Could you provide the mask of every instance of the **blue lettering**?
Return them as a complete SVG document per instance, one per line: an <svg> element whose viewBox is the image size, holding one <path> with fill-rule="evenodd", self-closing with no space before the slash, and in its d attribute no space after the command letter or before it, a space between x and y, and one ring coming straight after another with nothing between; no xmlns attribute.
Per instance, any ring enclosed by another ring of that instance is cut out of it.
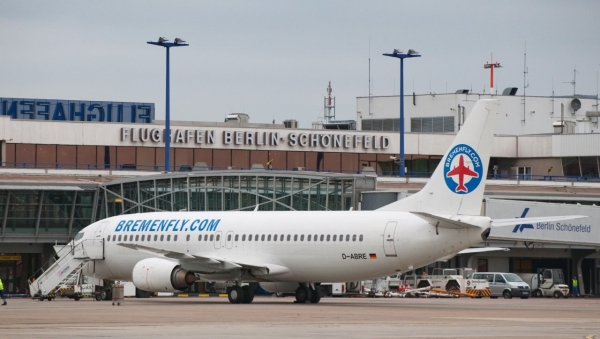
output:
<svg viewBox="0 0 600 339"><path fill-rule="evenodd" d="M173 224L175 220L169 220L167 224L166 231L170 231L169 230L173 225L171 224Z"/></svg>
<svg viewBox="0 0 600 339"><path fill-rule="evenodd" d="M39 106L44 107L44 110L37 111L37 114L43 117L43 120L49 120L49 115L50 103L48 102L37 102L36 105Z"/></svg>
<svg viewBox="0 0 600 339"><path fill-rule="evenodd" d="M142 221L140 220L136 220L134 224L132 226L132 232L134 232L138 231L137 228L139 224Z"/></svg>
<svg viewBox="0 0 600 339"><path fill-rule="evenodd" d="M34 113L35 115L35 102L31 101L20 101L20 106L21 104L22 108L20 112L21 115L28 115L30 116L26 118L28 119L33 119L35 118Z"/></svg>
<svg viewBox="0 0 600 339"><path fill-rule="evenodd" d="M185 228L184 230L184 226L185 227L188 222L189 224L189 219L187 220L182 220L181 231L186 231L189 229Z"/></svg>
<svg viewBox="0 0 600 339"><path fill-rule="evenodd" d="M135 123L136 113L136 105L131 105L131 115L130 120L131 118L131 123Z"/></svg>
<svg viewBox="0 0 600 339"><path fill-rule="evenodd" d="M191 223L190 227L190 231L195 231L197 228L197 224L201 223L199 222L201 221L197 219L195 220Z"/></svg>
<svg viewBox="0 0 600 339"><path fill-rule="evenodd" d="M173 226L173 231L175 232L180 230L177 228L178 223L179 225L180 220L176 220L175 224Z"/></svg>
<svg viewBox="0 0 600 339"><path fill-rule="evenodd" d="M140 230L141 231L143 232L148 230L149 227L152 222L152 220L142 220Z"/></svg>
<svg viewBox="0 0 600 339"><path fill-rule="evenodd" d="M75 117L79 117L78 121L85 121L84 113L85 111L85 105L84 103L80 103L80 111L76 111L75 105L77 104L73 103L70 103L69 118L70 121L76 121Z"/></svg>
<svg viewBox="0 0 600 339"><path fill-rule="evenodd" d="M147 123L150 123L151 121L151 106L149 105L139 105L141 106L136 107L143 112L139 113L137 119L138 117L141 122Z"/></svg>
<svg viewBox="0 0 600 339"><path fill-rule="evenodd" d="M8 101L5 100L1 103L3 104L2 115L8 115L15 119L16 119L17 115L17 101L12 101L8 109L7 110L7 105Z"/></svg>
<svg viewBox="0 0 600 339"><path fill-rule="evenodd" d="M93 104L88 107L88 111L90 112L87 117L87 121L98 121L104 121L104 117L105 115L103 106L99 104ZM99 111L98 112L98 116L92 112L95 110Z"/></svg>
<svg viewBox="0 0 600 339"><path fill-rule="evenodd" d="M124 228L123 231L130 231L130 227L133 223L133 220L128 220L126 223Z"/></svg>
<svg viewBox="0 0 600 339"><path fill-rule="evenodd" d="M157 231L156 230L156 228L158 221L159 220L154 220L152 223L151 228L150 226L150 231L153 232Z"/></svg>
<svg viewBox="0 0 600 339"><path fill-rule="evenodd" d="M216 230L218 225L220 221L220 219L212 219L209 224L208 227L207 231L214 231Z"/></svg>
<svg viewBox="0 0 600 339"><path fill-rule="evenodd" d="M115 233L116 232L122 231L120 230L122 229L124 224L125 224L125 220L121 220L118 224L115 229Z"/></svg>
<svg viewBox="0 0 600 339"><path fill-rule="evenodd" d="M200 231L204 231L204 230L206 227L208 223L208 219L206 219L201 221L198 229Z"/></svg>
<svg viewBox="0 0 600 339"><path fill-rule="evenodd" d="M52 120L62 120L62 121L66 120L66 117L63 105L61 102L57 102L53 115Z"/></svg>
<svg viewBox="0 0 600 339"><path fill-rule="evenodd" d="M169 228L165 229L167 225L167 220L161 220L160 223L159 227L159 231L163 231L168 230L168 229Z"/></svg>

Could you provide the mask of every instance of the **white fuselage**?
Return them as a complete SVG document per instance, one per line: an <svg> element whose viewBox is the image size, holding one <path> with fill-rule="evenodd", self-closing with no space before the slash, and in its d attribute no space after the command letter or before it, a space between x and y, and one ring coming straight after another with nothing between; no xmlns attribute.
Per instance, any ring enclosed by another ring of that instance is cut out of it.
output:
<svg viewBox="0 0 600 339"><path fill-rule="evenodd" d="M459 251L481 242L481 233L489 226L489 219L482 217L480 227L456 229L436 227L412 213L387 211L299 212L282 211L278 212L170 212L124 215L102 220L84 229L84 239L104 238L104 260L97 260L95 266L95 276L107 279L132 281L132 269L139 261L157 255L117 245L122 244L135 244L163 250L260 266L287 267L287 272L261 276L245 275L243 281L312 282L335 282L352 281L385 276L398 271L406 271L432 263L437 259ZM193 271L206 281L233 280L239 277L239 270L234 269L224 272L203 272L182 262L182 267ZM149 220L174 220L168 230L160 230L158 221L153 227L149 227ZM209 231L207 219L216 227ZM131 220L130 227L124 227L126 222Z"/></svg>

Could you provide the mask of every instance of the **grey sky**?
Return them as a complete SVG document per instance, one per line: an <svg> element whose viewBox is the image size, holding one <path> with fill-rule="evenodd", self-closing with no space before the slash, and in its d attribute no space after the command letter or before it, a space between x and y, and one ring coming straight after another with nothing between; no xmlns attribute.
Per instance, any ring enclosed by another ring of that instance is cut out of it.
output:
<svg viewBox="0 0 600 339"><path fill-rule="evenodd" d="M600 30L597 24L600 8L600 1L250 1L14 1L0 0L0 97L155 102L157 119L164 119L165 87L165 50L145 43L161 36L185 38L191 46L171 50L171 111L173 120L221 121L229 112L247 112L253 122L281 121L292 118L300 121L300 127L307 128L323 113L323 99L328 81L332 81L338 119L355 119L356 97L368 95L368 72L369 40L374 95L398 94L399 61L380 55L395 49L415 48L423 57L405 61L405 92L419 94L452 92L460 88L471 88L476 92L489 91L489 71L482 68L491 54L504 66L496 72L497 89L514 86L523 94L523 54L526 41L529 72L528 95L551 95L553 86L557 95L573 94L572 84L573 70L577 66L577 94L597 94L597 74L600 67Z"/></svg>

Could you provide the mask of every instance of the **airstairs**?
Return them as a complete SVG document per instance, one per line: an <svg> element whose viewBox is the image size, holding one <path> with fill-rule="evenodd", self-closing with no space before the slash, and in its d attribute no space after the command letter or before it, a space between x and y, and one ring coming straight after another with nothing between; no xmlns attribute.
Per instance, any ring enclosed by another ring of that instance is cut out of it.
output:
<svg viewBox="0 0 600 339"><path fill-rule="evenodd" d="M50 300L55 297L55 293L75 274L77 274L83 270L87 264L94 260L100 260L104 259L104 243L103 239L86 239L76 243L72 241L57 252L58 259L45 270L43 268L37 271L32 278L28 280L30 295L33 297Z"/></svg>

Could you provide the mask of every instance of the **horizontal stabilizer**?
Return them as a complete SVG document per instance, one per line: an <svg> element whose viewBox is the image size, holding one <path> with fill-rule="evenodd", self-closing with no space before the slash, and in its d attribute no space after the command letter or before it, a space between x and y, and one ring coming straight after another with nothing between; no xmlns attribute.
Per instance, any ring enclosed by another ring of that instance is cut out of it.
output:
<svg viewBox="0 0 600 339"><path fill-rule="evenodd" d="M583 218L587 218L589 216L577 215L569 215L565 216L558 216L542 217L520 218L496 219L492 219L492 227L513 226L521 224L531 224L541 222L548 222L566 220L570 220Z"/></svg>
<svg viewBox="0 0 600 339"><path fill-rule="evenodd" d="M467 223L462 221L463 218L470 218L467 216L442 216L424 212L410 212L425 220L431 224L438 227L453 229L475 228L479 228L479 226ZM455 217L457 219L451 219Z"/></svg>

